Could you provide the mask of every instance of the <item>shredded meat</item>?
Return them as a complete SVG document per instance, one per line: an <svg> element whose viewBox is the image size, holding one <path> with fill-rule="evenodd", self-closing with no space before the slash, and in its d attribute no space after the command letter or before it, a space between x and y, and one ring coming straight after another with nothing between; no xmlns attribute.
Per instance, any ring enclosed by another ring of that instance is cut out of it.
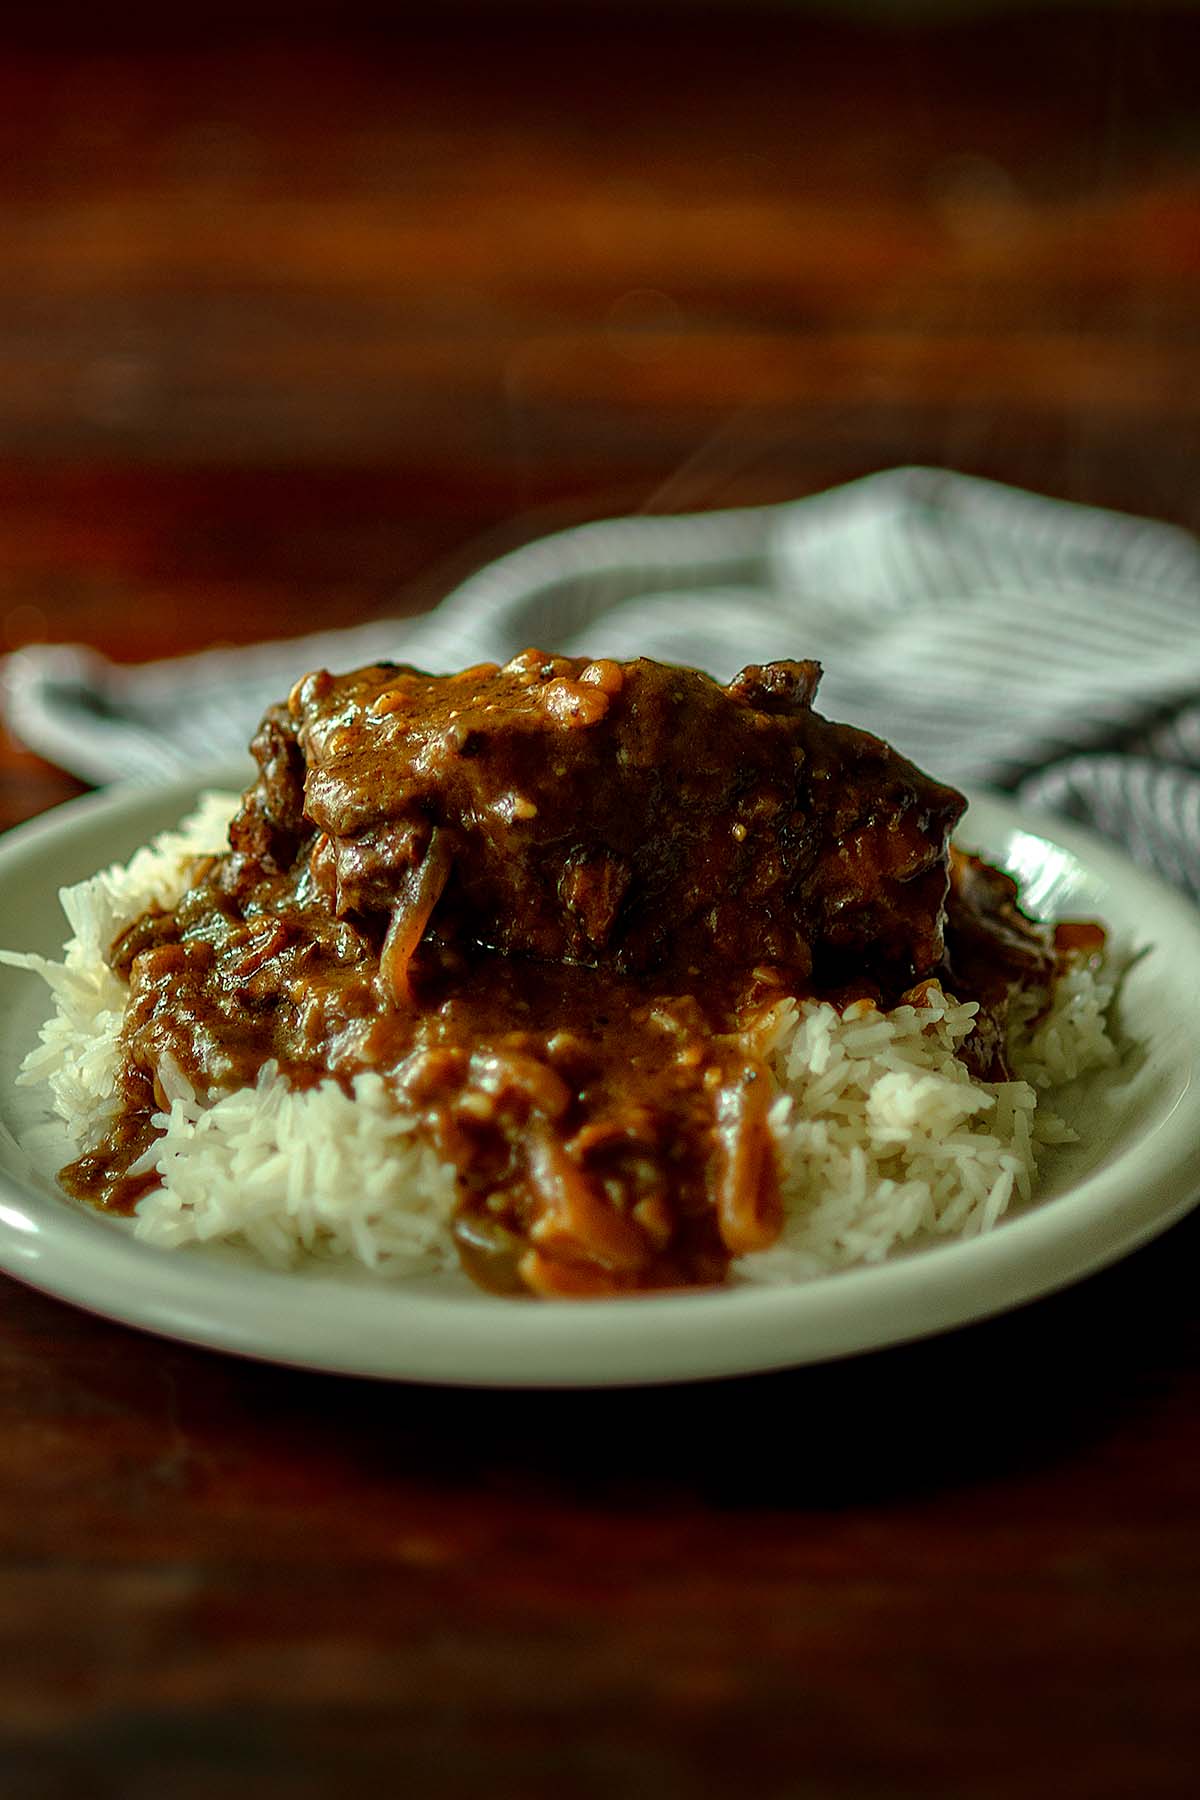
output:
<svg viewBox="0 0 1200 1800"><path fill-rule="evenodd" d="M264 720L252 746L261 771L231 826L229 852L202 865L176 909L148 911L113 944L111 964L131 986L123 1034L125 1111L115 1134L64 1173L65 1185L104 1206L128 1210L145 1187L124 1174L145 1140L158 1066L168 1057L208 1094L248 1084L270 1059L298 1086L377 1069L459 1175L455 1234L465 1269L499 1291L581 1295L721 1281L732 1256L768 1245L781 1229L779 1182L768 1119L772 1086L754 1034L783 996L868 997L886 1006L923 981L951 974L991 1010L983 1062L999 1069L1009 987L1048 980L1054 947L1016 912L1013 884L970 858L949 863L948 838L966 803L875 738L814 713L818 665L793 661L746 669L725 688L699 673L649 662L569 659L530 649L508 662L437 677L397 664L306 676Z"/></svg>

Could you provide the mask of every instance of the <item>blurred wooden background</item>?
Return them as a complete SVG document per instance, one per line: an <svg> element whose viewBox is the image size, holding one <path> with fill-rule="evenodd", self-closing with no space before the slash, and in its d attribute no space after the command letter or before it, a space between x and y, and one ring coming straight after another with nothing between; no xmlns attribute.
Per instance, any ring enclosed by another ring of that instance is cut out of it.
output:
<svg viewBox="0 0 1200 1800"><path fill-rule="evenodd" d="M787 9L534 9L410 9L344 37L330 21L337 9L219 8L203 41L195 9L106 35L83 47L32 22L0 61L0 626L5 643L81 637L127 659L428 601L488 553L552 524L627 508L683 509L789 496L892 463L934 461L1063 494L1199 524L1200 376L1200 17L1151 8L1002 13L973 24L868 25Z"/></svg>
<svg viewBox="0 0 1200 1800"><path fill-rule="evenodd" d="M556 524L624 510L701 508L794 496L893 463L928 461L1200 527L1200 14L1148 5L924 11L907 25L806 7L357 7L214 2L211 6L47 7L6 21L0 61L0 632L5 644L78 639L130 660L426 605L485 557ZM504 1397L375 1387L250 1366L142 1338L5 1282L0 1321L0 1792L14 1800L311 1800L367 1787L429 1799L636 1800L990 1800L1193 1795L1200 1629L1200 1336L1194 1300L1197 1218L1115 1270L1007 1319L856 1363L672 1393ZM78 786L9 742L0 743L0 825L33 814Z"/></svg>

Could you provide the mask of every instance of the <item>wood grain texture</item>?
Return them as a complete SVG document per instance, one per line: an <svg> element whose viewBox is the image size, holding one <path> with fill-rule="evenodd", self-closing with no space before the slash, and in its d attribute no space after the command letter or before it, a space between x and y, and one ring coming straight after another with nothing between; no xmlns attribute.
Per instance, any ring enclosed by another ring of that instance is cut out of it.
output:
<svg viewBox="0 0 1200 1800"><path fill-rule="evenodd" d="M127 661L425 606L485 558L555 525L590 516L783 499L895 462L931 461L1200 528L1200 141L1194 105L1200 19L1145 7L888 30L708 10L658 21L478 9L339 33L330 7L285 33L277 9L215 7L209 26L147 9L107 46L27 19L0 64L0 621L5 645L80 640ZM303 1800L370 1787L448 1800L469 1796L931 1800L1192 1795L1200 1666L1200 1356L1194 1219L1108 1273L1002 1320L850 1364L667 1392L490 1395L362 1384L238 1362L150 1339L5 1283L0 1318L0 1792L20 1800ZM11 824L78 790L69 778L0 741L0 824Z"/></svg>

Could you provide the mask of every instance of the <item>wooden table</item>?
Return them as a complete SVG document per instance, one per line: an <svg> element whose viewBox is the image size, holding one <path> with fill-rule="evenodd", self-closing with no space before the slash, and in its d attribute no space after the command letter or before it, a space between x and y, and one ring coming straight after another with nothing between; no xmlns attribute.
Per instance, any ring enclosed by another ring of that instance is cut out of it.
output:
<svg viewBox="0 0 1200 1800"><path fill-rule="evenodd" d="M633 507L667 511L785 497L902 460L940 463L1200 527L1200 19L1141 7L884 30L771 11L559 14L491 7L338 36L332 7L285 26L283 9L221 7L165 24L148 6L125 42L79 10L74 35L27 21L0 69L0 621L7 643L80 639L127 660L423 606L486 556L555 524ZM337 1792L675 1800L1195 1794L1200 1658L1200 1332L1197 1304L1198 1219L1107 1273L1009 1318L844 1365L674 1390L549 1396L387 1388L242 1363L146 1338L5 1283L0 1321L1 1791L17 1800L304 1800ZM0 823L11 824L78 791L78 783L6 742L0 760Z"/></svg>

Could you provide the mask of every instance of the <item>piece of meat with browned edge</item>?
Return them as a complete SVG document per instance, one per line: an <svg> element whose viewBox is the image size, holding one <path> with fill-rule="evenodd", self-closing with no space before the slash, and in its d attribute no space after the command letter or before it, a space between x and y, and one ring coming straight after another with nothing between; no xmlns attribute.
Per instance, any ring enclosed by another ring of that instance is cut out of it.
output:
<svg viewBox="0 0 1200 1800"><path fill-rule="evenodd" d="M1054 927L1031 920L1020 910L1017 884L1009 875L966 851L952 846L949 853L950 884L945 921L945 954L941 977L943 986L961 999L979 1002L975 1028L964 1047L964 1057L978 1078L987 1081L1010 1079L1006 1048L1011 1002L1016 994L1031 994L1047 1002L1063 955L1076 948L1088 952L1103 947L1104 930L1093 925Z"/></svg>
<svg viewBox="0 0 1200 1800"><path fill-rule="evenodd" d="M321 671L298 682L287 707L299 757L280 749L277 714L255 743L264 774L234 827L233 842L254 871L292 851L301 810L315 833L309 858L314 885L338 917L393 917L396 978L431 914L439 936L547 961L609 966L625 972L769 963L816 987L863 976L894 994L933 969L941 957L947 840L965 802L870 734L825 720L811 709L820 669L810 661L747 668L725 688L699 672L651 662L569 659L529 649L501 668L488 665L443 677L383 663L338 678Z"/></svg>

